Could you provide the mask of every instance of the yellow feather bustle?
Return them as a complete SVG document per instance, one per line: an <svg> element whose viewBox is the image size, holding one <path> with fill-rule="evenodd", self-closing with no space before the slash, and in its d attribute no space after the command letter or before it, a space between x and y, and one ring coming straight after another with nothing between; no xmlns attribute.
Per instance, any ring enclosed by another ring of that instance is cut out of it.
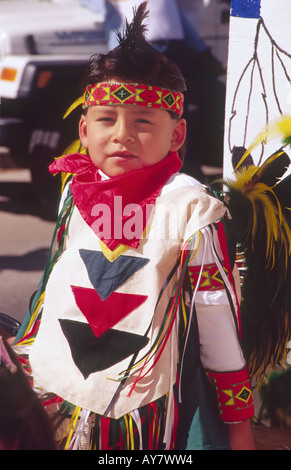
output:
<svg viewBox="0 0 291 470"><path fill-rule="evenodd" d="M259 133L245 152L236 166L234 170L236 177L235 181L231 181L231 186L242 193L248 199L252 206L253 217L252 236L253 241L258 227L257 212L256 206L259 202L263 210L266 225L267 243L267 264L275 262L275 244L279 244L284 249L286 264L291 252L291 232L288 224L282 212L281 204L277 199L272 187L265 184L260 181L261 177L268 166L278 158L283 152L281 150L273 155L264 163L260 167L253 165L247 167L241 166L245 160L257 146L265 141L277 138L281 138L283 146L291 145L291 115L286 114L275 120Z"/></svg>
<svg viewBox="0 0 291 470"><path fill-rule="evenodd" d="M251 234L252 238L252 246L256 236L258 225L258 203L263 211L266 228L266 237L267 241L266 252L266 260L267 266L273 267L276 260L275 250L279 243L280 248L284 250L285 260L286 267L291 251L291 231L289 225L284 216L280 203L275 194L274 188L260 181L261 176L268 165L277 159L284 152L277 152L259 167L252 165L248 167L243 167L236 171L236 179L230 183L226 182L226 185L238 191L251 203L253 218Z"/></svg>
<svg viewBox="0 0 291 470"><path fill-rule="evenodd" d="M291 145L291 115L285 114L279 119L274 120L271 124L267 125L256 137L246 151L238 163L234 171L236 172L237 170L242 164L247 157L255 148L262 143L267 140L271 140L277 138L281 138L283 145Z"/></svg>

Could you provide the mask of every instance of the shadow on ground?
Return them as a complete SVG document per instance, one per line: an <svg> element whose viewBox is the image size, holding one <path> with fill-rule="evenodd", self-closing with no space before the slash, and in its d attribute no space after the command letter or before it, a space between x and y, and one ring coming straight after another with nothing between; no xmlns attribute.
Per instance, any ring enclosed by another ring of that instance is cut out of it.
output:
<svg viewBox="0 0 291 470"><path fill-rule="evenodd" d="M0 270L15 270L24 272L27 271L39 271L43 269L47 260L49 251L48 248L40 248L36 250L22 255L14 255L0 256Z"/></svg>
<svg viewBox="0 0 291 470"><path fill-rule="evenodd" d="M46 208L38 201L31 182L4 182L0 181L0 211L8 212L18 214L24 214L31 215L42 218L42 219L51 221L56 220L57 208Z"/></svg>

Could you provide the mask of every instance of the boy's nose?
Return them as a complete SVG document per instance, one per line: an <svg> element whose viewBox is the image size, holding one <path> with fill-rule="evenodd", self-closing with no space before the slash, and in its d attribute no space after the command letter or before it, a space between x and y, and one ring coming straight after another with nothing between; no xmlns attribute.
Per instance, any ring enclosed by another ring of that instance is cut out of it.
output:
<svg viewBox="0 0 291 470"><path fill-rule="evenodd" d="M119 142L122 143L128 142L133 140L133 134L130 125L123 119L116 121L114 132L114 140Z"/></svg>

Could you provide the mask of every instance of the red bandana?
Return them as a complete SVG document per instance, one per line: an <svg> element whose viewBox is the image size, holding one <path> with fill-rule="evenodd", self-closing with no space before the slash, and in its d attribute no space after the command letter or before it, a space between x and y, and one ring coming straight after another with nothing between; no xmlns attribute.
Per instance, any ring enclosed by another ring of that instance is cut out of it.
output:
<svg viewBox="0 0 291 470"><path fill-rule="evenodd" d="M80 154L73 154L57 159L50 165L49 169L52 174L60 172L75 174L71 184L72 197L82 217L95 233L107 246L110 250L114 250L120 243L137 249L153 205L163 186L171 175L178 171L182 164L177 153L170 153L167 158L156 164L143 169L102 181L98 169L92 162L89 156Z"/></svg>

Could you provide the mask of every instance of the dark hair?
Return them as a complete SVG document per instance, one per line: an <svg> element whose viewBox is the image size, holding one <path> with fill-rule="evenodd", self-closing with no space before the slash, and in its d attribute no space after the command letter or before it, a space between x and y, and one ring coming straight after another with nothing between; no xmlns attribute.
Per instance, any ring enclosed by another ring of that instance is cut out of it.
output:
<svg viewBox="0 0 291 470"><path fill-rule="evenodd" d="M49 418L42 406L38 397L32 388L27 378L24 373L16 355L5 339L2 339L4 347L16 369L12 371L2 359L0 362L0 448L7 450L56 450L56 445L53 432Z"/></svg>
<svg viewBox="0 0 291 470"><path fill-rule="evenodd" d="M184 93L186 89L185 79L177 65L169 60L146 41L144 35L146 28L142 23L147 16L146 8L147 2L143 2L134 12L134 17L132 23L126 23L123 33L116 33L120 44L115 48L106 54L95 55L91 56L88 67L88 70L83 80L82 85L83 90L90 84L118 79L130 83L140 83L148 85L159 86Z"/></svg>

